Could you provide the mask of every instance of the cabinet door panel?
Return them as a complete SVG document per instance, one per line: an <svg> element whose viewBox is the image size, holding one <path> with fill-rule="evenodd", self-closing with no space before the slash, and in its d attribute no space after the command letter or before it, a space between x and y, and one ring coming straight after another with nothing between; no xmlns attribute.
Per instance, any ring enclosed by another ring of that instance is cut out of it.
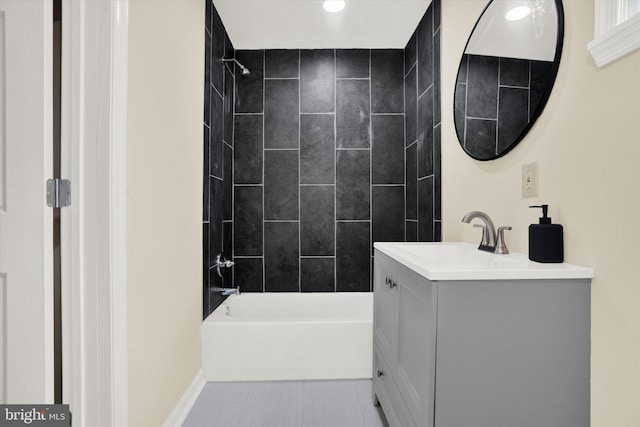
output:
<svg viewBox="0 0 640 427"><path fill-rule="evenodd" d="M397 379L400 391L412 417L417 425L428 427L433 425L435 357L436 303L436 288L433 283L403 268L398 277L400 295Z"/></svg>
<svg viewBox="0 0 640 427"><path fill-rule="evenodd" d="M401 397L394 379L393 374L380 355L378 349L374 346L374 364L373 387L374 392L377 396L388 422L391 427L417 427L409 413Z"/></svg>
<svg viewBox="0 0 640 427"><path fill-rule="evenodd" d="M397 287L392 287L386 284L386 278L393 279L394 273L394 261L376 250L375 256L374 275L374 331L375 341L382 355L391 366L395 366L397 359L398 337L398 311L399 305L398 298L399 292Z"/></svg>

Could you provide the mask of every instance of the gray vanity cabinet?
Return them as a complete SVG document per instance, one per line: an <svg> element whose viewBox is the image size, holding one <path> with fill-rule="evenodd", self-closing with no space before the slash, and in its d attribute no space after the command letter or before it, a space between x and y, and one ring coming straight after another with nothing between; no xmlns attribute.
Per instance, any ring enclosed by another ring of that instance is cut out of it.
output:
<svg viewBox="0 0 640 427"><path fill-rule="evenodd" d="M426 427L584 427L589 425L590 376L590 279L476 280L430 280L376 249L374 273L374 348L373 399L379 401L391 427L403 426Z"/></svg>
<svg viewBox="0 0 640 427"><path fill-rule="evenodd" d="M429 426L433 423L436 325L436 288L434 284L406 267L383 254L376 252L376 261L374 273L374 392L380 400L386 415L392 426Z"/></svg>

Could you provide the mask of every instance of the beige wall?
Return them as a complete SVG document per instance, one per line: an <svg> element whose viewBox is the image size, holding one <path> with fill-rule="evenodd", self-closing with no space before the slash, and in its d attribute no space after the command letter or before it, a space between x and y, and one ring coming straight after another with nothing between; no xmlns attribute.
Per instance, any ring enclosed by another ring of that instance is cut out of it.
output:
<svg viewBox="0 0 640 427"><path fill-rule="evenodd" d="M128 265L129 425L133 427L159 426L164 422L200 368L200 329L202 300L202 236L202 141L204 46L204 0L129 0L128 198Z"/></svg>
<svg viewBox="0 0 640 427"><path fill-rule="evenodd" d="M476 243L479 239L478 231L459 221L466 211L477 209L489 212L497 225L510 225L515 228L507 234L507 244L512 251L528 253L528 225L537 221L538 212L526 208L531 204L549 203L553 221L564 225L566 261L594 267L596 276L592 283L592 344L591 407L593 427L619 427L640 425L640 232L640 50L602 69L597 69L585 46L593 37L593 1L565 0L565 34L563 55L556 84L543 115L518 147L501 159L480 163L466 156L458 144L453 122L453 94L458 63L469 33L486 2L482 0L443 0L442 20L443 172L443 236L446 241L464 241ZM521 195L521 166L532 161L539 162L539 198L523 199Z"/></svg>

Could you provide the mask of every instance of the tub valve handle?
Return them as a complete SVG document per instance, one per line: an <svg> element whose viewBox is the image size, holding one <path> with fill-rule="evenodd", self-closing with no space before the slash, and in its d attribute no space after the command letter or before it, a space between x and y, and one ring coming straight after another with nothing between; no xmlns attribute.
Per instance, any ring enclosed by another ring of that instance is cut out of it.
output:
<svg viewBox="0 0 640 427"><path fill-rule="evenodd" d="M382 377L384 374L384 372L380 370L379 371L378 369L376 374L378 378Z"/></svg>
<svg viewBox="0 0 640 427"><path fill-rule="evenodd" d="M223 277L221 270L223 268L229 268L235 265L235 263L234 262L229 260L225 260L222 253L221 253L217 255L216 262L216 267L217 273L219 277Z"/></svg>

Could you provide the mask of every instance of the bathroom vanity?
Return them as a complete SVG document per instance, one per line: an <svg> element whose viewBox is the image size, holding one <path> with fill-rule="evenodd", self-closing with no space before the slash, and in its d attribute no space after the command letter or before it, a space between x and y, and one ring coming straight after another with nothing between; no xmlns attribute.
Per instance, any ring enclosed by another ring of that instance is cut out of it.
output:
<svg viewBox="0 0 640 427"><path fill-rule="evenodd" d="M590 409L590 285L593 269L567 264L537 264L520 254L499 255L476 250L476 246L463 243L375 243L373 399L382 406L391 427L487 427L506 426L529 427L583 427L589 425Z"/></svg>

